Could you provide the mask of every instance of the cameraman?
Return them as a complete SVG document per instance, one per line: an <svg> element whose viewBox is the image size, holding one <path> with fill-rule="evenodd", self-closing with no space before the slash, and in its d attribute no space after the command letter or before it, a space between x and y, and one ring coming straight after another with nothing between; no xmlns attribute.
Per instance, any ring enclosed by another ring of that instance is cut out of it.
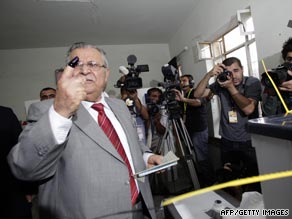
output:
<svg viewBox="0 0 292 219"><path fill-rule="evenodd" d="M195 91L194 96L198 98L202 97L204 94L209 93L209 96L218 95L220 99L221 109L220 130L219 132L221 136L221 158L222 164L228 163L232 158L232 154L236 154L240 155L240 162L244 166L251 162L254 163L255 168L257 168L256 158L254 149L251 144L251 137L247 130L247 123L249 118L258 116L258 101L260 100L261 92L261 85L259 79L252 77L244 77L243 72L243 68L240 59L233 57L224 60L222 64L218 64L210 71L209 71L199 83ZM222 72L226 77L226 81L221 81L218 79L207 88L210 79L215 76L222 76Z"/></svg>
<svg viewBox="0 0 292 219"><path fill-rule="evenodd" d="M207 107L207 97L196 98L194 95L195 90L194 88L194 83L192 75L187 74L180 77L180 87L183 93L178 90L174 89L176 96L176 100L180 102L183 114L183 119L194 148L192 148L195 152L196 157L198 165L198 175L201 187L209 186L213 184L213 178L212 169L209 160L208 147L208 136Z"/></svg>
<svg viewBox="0 0 292 219"><path fill-rule="evenodd" d="M176 96L177 101L181 102L181 106L183 111L183 116L186 127L192 141L197 158L198 161L203 161L208 159L208 133L207 114L206 97L199 98L195 98L194 93L195 89L193 88L194 84L192 75L187 74L180 77L180 86L183 94L178 90L174 89Z"/></svg>
<svg viewBox="0 0 292 219"><path fill-rule="evenodd" d="M285 110L279 98L276 93L275 89L273 87L269 87L265 86L264 91L262 95L262 106L263 116L267 116L285 113ZM282 82L279 87L278 87L281 92L283 98L289 109L290 111L292 108L292 79ZM286 64L291 64L292 67L292 38L290 38L285 42L284 42L281 53L283 59ZM292 72L291 70L287 70L287 73L291 79L292 76Z"/></svg>

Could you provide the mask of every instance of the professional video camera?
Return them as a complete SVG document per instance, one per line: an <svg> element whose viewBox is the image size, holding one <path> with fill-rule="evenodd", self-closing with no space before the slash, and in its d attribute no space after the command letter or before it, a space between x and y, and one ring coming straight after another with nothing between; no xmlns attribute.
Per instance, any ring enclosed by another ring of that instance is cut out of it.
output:
<svg viewBox="0 0 292 219"><path fill-rule="evenodd" d="M220 75L219 73L217 77L217 78L220 82L224 82L228 80L228 75L229 77L233 74L231 72L226 70L225 68L222 73L221 71Z"/></svg>
<svg viewBox="0 0 292 219"><path fill-rule="evenodd" d="M288 70L292 71L292 64L288 62L286 62L274 69L272 69L267 73L270 75L276 86L278 86L282 84L284 82L292 79L292 76L288 74ZM265 86L269 88L273 88L273 86L269 78L265 72L261 74L263 75L262 76L261 83Z"/></svg>
<svg viewBox="0 0 292 219"><path fill-rule="evenodd" d="M120 66L119 68L119 72L123 74L125 76L123 77L117 81L116 85L113 85L117 88L119 88L123 87L128 90L132 90L142 88L142 78L138 77L141 72L149 72L149 66L147 65L137 65L137 67L136 68L134 64L136 63L137 59L135 55L129 55L127 58L127 60L129 67Z"/></svg>
<svg viewBox="0 0 292 219"><path fill-rule="evenodd" d="M146 103L148 112L150 116L154 116L160 111L161 105L160 103L154 103L149 100L146 99Z"/></svg>
<svg viewBox="0 0 292 219"><path fill-rule="evenodd" d="M167 65L162 66L162 72L164 76L164 82L159 83L158 85L164 87L165 91L162 96L162 103L165 104L166 108L169 112L171 117L175 118L179 118L181 113L181 108L177 101L175 100L176 94L172 89L180 89L180 84L179 75L177 70L174 66L170 64L165 64Z"/></svg>

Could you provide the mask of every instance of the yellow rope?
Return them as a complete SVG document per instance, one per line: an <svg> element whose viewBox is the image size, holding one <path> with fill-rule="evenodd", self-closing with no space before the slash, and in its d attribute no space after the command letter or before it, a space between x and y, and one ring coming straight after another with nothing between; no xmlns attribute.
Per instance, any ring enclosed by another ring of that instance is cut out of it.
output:
<svg viewBox="0 0 292 219"><path fill-rule="evenodd" d="M208 192L225 188L230 187L240 186L242 185L254 183L258 182L271 180L288 177L292 177L292 170L288 170L290 171L284 171L275 173L267 174L256 176L241 179L235 180L233 180L228 182L215 185L201 189L187 193L166 200L162 202L162 206L166 206L175 202L188 198L198 195Z"/></svg>

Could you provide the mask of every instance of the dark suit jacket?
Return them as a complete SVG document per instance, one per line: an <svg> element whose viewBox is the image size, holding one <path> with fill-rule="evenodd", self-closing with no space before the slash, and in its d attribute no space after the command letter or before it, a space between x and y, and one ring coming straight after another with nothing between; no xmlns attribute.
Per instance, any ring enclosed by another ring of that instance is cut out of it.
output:
<svg viewBox="0 0 292 219"><path fill-rule="evenodd" d="M10 219L18 218L31 218L30 207L27 201L26 202L25 194L27 194L30 184L16 179L13 175L8 164L7 160L7 156L12 147L17 143L19 135L22 129L19 121L16 116L10 108L6 107L0 106L0 134L1 144L0 157L1 179L0 194L3 201L0 213L0 218L12 218Z"/></svg>
<svg viewBox="0 0 292 219"><path fill-rule="evenodd" d="M52 101L42 101L31 106L28 118L31 122L21 135L19 143L14 147L9 156L10 165L15 175L20 179L35 180L41 180L45 182L39 188L40 212L42 218L74 218L79 219L83 218L90 219L109 214L114 214L124 211L128 211L132 209L128 170L126 165L104 133L81 103L78 110L72 119L73 124L65 142L59 145L57 144L51 129L48 114L48 109L52 105ZM145 169L145 164L141 155L148 149L145 145L140 145L135 127L133 126L130 114L124 102L116 99L106 98L106 101L120 122L124 130L128 140L131 153L136 172ZM145 202L153 218L155 218L154 205L147 177L144 182L139 181L139 188ZM109 216L108 218L132 218L131 212L122 214Z"/></svg>
<svg viewBox="0 0 292 219"><path fill-rule="evenodd" d="M13 113L12 109L6 107L0 106L0 128L1 150L1 155L0 159L1 165L1 177L2 185L3 185L4 182L4 186L1 186L1 191L3 191L7 192L8 189L10 192L16 189L20 189L19 184L19 183L13 176L8 165L6 157L13 146L17 143L19 134L20 134L22 129L20 123L17 118L15 114Z"/></svg>

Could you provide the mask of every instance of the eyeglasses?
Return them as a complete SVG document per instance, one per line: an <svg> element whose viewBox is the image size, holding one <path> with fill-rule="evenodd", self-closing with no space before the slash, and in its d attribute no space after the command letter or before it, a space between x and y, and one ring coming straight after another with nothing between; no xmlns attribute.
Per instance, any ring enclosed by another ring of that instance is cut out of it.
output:
<svg viewBox="0 0 292 219"><path fill-rule="evenodd" d="M290 62L291 64L292 60L292 57L291 56L287 56L285 60L286 62Z"/></svg>
<svg viewBox="0 0 292 219"><path fill-rule="evenodd" d="M82 70L84 66L88 66L86 67L91 70L98 71L102 69L100 68L106 68L106 66L105 65L101 65L94 61L90 61L86 63L80 62L79 61L76 67L77 69Z"/></svg>
<svg viewBox="0 0 292 219"><path fill-rule="evenodd" d="M55 98L55 94L50 94L48 95L45 94L41 95L40 99L43 100Z"/></svg>

